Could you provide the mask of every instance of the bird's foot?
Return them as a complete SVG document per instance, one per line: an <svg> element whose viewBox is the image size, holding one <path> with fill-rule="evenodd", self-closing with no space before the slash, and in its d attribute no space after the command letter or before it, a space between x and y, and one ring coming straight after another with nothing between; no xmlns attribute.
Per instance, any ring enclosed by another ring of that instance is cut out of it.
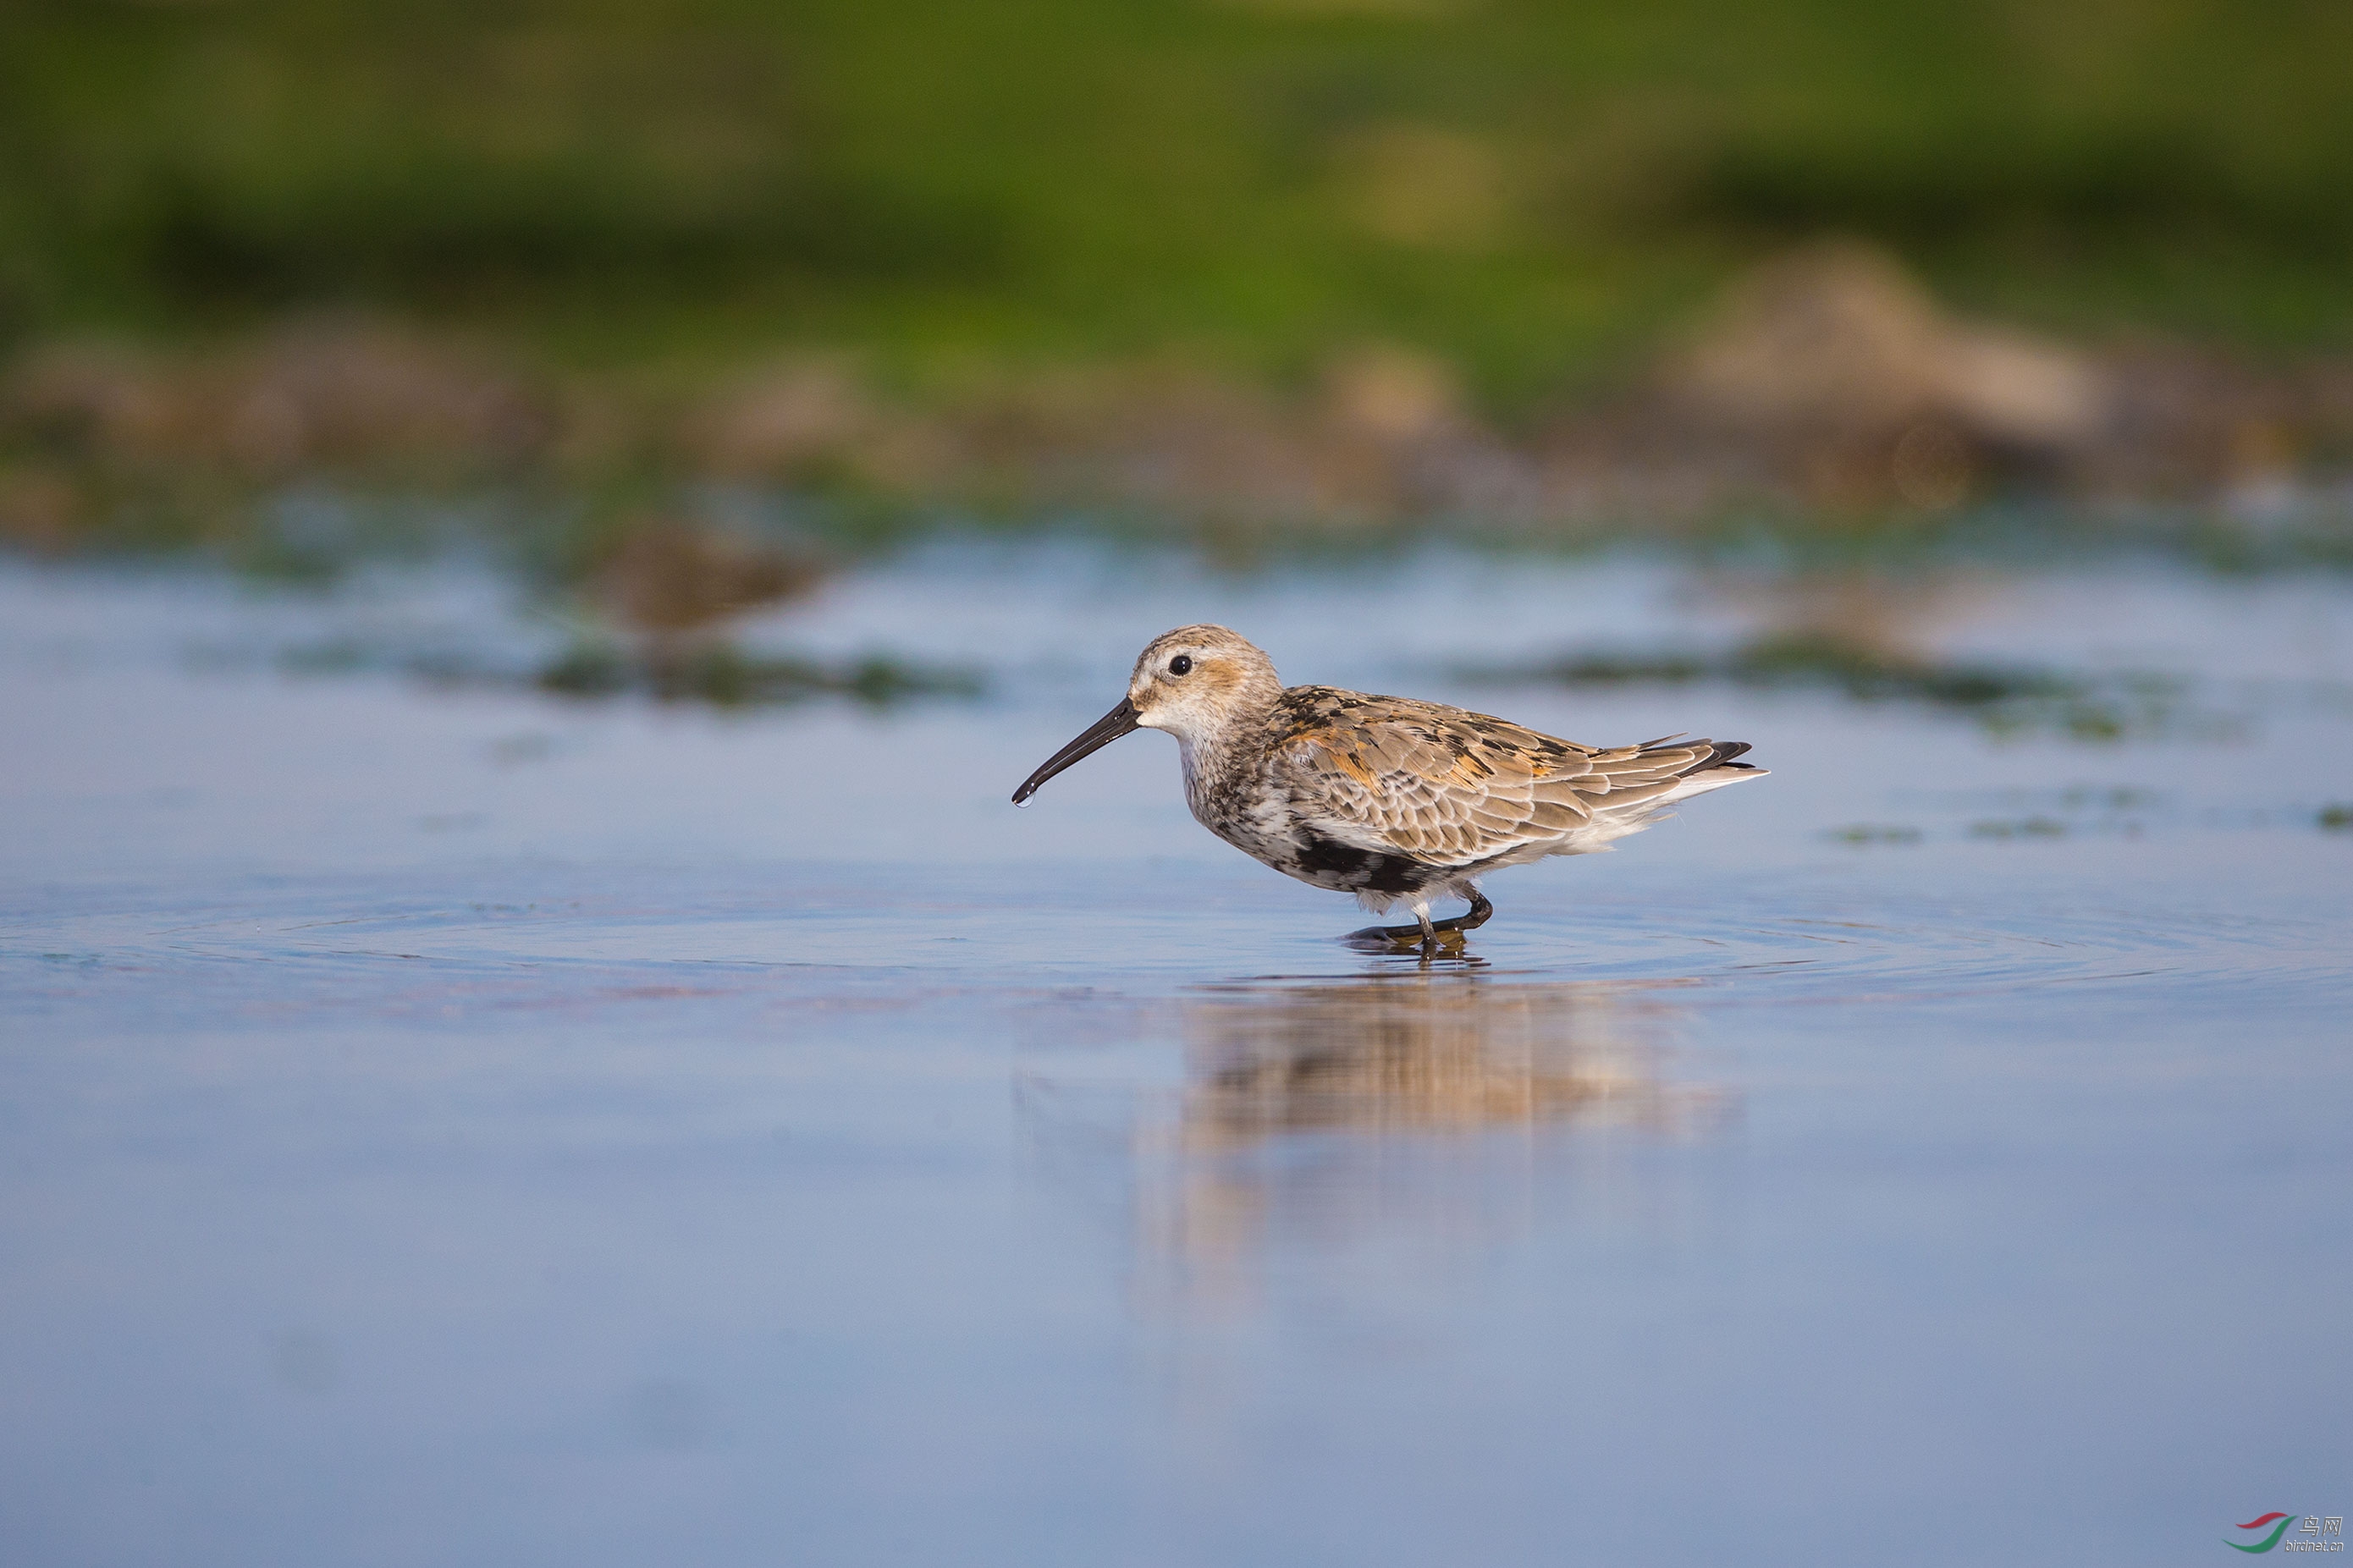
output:
<svg viewBox="0 0 2353 1568"><path fill-rule="evenodd" d="M1461 952L1465 945L1465 933L1483 924L1493 912L1493 904L1475 889L1471 894L1471 907L1464 914L1433 921L1426 918L1413 924L1366 927L1347 934L1343 940L1361 952L1398 952L1419 949L1426 956L1441 952Z"/></svg>
<svg viewBox="0 0 2353 1568"><path fill-rule="evenodd" d="M1340 940L1357 951L1377 953L1421 952L1425 954L1459 953L1464 950L1465 939L1461 930L1450 927L1440 929L1434 924L1427 934L1421 926L1366 927L1347 934Z"/></svg>

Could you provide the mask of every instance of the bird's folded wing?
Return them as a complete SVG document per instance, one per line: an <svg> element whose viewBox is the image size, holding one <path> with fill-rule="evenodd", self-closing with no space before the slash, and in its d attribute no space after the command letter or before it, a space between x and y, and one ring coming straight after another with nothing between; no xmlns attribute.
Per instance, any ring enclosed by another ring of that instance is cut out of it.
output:
<svg viewBox="0 0 2353 1568"><path fill-rule="evenodd" d="M1393 700L1360 701L1314 725L1294 731L1276 756L1275 772L1305 826L1361 848L1402 855L1437 866L1464 866L1572 834L1602 815L1650 802L1672 790L1683 774L1707 764L1715 751L1705 740L1602 749L1578 746L1495 718Z"/></svg>

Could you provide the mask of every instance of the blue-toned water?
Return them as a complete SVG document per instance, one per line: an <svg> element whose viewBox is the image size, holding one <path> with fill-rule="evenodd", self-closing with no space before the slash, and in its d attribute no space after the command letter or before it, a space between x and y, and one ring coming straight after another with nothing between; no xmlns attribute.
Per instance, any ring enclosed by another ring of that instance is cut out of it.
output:
<svg viewBox="0 0 2353 1568"><path fill-rule="evenodd" d="M0 1560L35 1564L1508 1563L1698 1554L1746 1562L2201 1562L2261 1512L2347 1513L2353 1266L2353 833L2321 825L2353 792L2353 588L2337 579L2215 581L2149 566L1933 584L1902 610L1921 647L2161 687L2164 713L2104 743L1915 705L1736 685L1481 685L1465 672L1585 649L1725 646L1792 613L1805 588L1721 583L1664 565L1434 555L1227 578L1188 563L1020 543L937 548L853 574L749 635L831 656L877 650L985 668L984 700L744 711L565 700L283 658L330 640L528 663L552 635L467 574L366 580L330 598L260 595L210 581L13 568L0 577ZM1287 675L1464 701L1592 742L1690 731L1751 741L1774 778L1713 795L1616 852L1502 874L1468 963L1364 957L1335 942L1360 912L1241 859L1186 817L1165 738L1128 739L1010 808L1012 784L1114 699L1135 646L1199 617L1258 637Z"/></svg>

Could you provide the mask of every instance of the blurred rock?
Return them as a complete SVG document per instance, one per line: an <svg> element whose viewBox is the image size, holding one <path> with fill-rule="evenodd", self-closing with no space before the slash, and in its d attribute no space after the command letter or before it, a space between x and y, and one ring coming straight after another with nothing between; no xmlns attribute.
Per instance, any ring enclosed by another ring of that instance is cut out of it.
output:
<svg viewBox="0 0 2353 1568"><path fill-rule="evenodd" d="M368 322L311 322L284 328L254 344L222 354L170 356L97 344L55 345L20 361L0 382L0 426L63 458L138 468L202 465L271 478L314 470L500 471L531 462L549 445L559 424L551 401L488 353Z"/></svg>
<svg viewBox="0 0 2353 1568"><path fill-rule="evenodd" d="M985 366L895 400L881 395L849 354L795 352L759 367L540 376L480 344L360 319L312 319L210 352L169 353L91 343L38 345L0 370L0 529L18 542L61 549L105 526L150 539L232 541L257 525L239 512L255 489L311 476L364 488L550 483L573 494L637 493L643 481L712 479L902 506L1124 509L1187 519L1244 544L1274 524L1352 528L1464 517L1526 529L1674 528L1747 504L1804 508L1830 521L1958 509L1992 492L2215 500L2241 518L2293 514L2317 474L2353 466L2353 363L2266 368L2221 350L2145 340L2078 347L1952 315L1886 254L1843 242L1812 246L1760 265L1644 370L1514 437L1482 421L1453 365L1394 343L1361 343L1335 353L1306 388L1289 393L1212 363L1174 357L1060 366ZM750 603L754 563L659 530L607 563L604 595L629 625L688 626Z"/></svg>
<svg viewBox="0 0 2353 1568"><path fill-rule="evenodd" d="M1325 368L1322 395L1326 421L1339 432L1388 444L1424 441L1459 432L1468 425L1461 388L1451 367L1431 357L1392 347L1376 346L1356 349L1335 359Z"/></svg>
<svg viewBox="0 0 2353 1568"><path fill-rule="evenodd" d="M1106 504L1218 514L1244 510L1293 519L1327 513L1357 503L1346 475L1320 465L1280 402L1259 389L1181 363L1053 370L972 390L940 417L943 469L982 492L1014 504Z"/></svg>
<svg viewBox="0 0 2353 1568"><path fill-rule="evenodd" d="M552 438L554 421L548 404L486 355L369 324L333 324L294 329L267 339L245 363L234 370L223 432L231 448L247 466L267 473L423 461L509 468L533 458Z"/></svg>
<svg viewBox="0 0 2353 1568"><path fill-rule="evenodd" d="M676 520L650 519L627 531L594 574L588 584L589 597L623 626L659 641L672 640L708 628L737 614L807 592L822 578L822 567L812 558Z"/></svg>
<svg viewBox="0 0 2353 1568"><path fill-rule="evenodd" d="M2003 580L1967 569L1884 571L1863 564L1800 572L1715 571L1698 579L1696 591L1709 602L1748 618L1756 641L1837 647L1853 650L1888 666L1930 663L1940 632L1976 615L2000 596Z"/></svg>
<svg viewBox="0 0 2353 1568"><path fill-rule="evenodd" d="M58 553L72 548L81 531L86 504L82 491L65 475L42 468L0 468L0 542L42 553Z"/></svg>
<svg viewBox="0 0 2353 1568"><path fill-rule="evenodd" d="M1736 284L1713 317L1662 370L1665 390L1700 417L1739 428L1814 437L1902 431L1929 422L1985 441L2056 449L2087 441L2100 430L2112 394L2101 368L2082 353L2013 331L1967 324L1948 316L1892 258L1860 245L1831 244L1801 250L1766 265Z"/></svg>
<svg viewBox="0 0 2353 1568"><path fill-rule="evenodd" d="M2330 417L2326 403L2309 395L2316 380L2264 373L2222 352L2144 340L2113 349L2108 357L2116 389L2112 416L2103 439L2078 454L2072 477L2081 490L2112 496L2210 494L2287 474L2323 434Z"/></svg>
<svg viewBox="0 0 2353 1568"><path fill-rule="evenodd" d="M1926 510L1951 506L1967 498L1978 471L2059 459L2098 440L2111 414L2116 394L2107 371L2085 353L2009 330L1968 323L1947 315L1892 258L1866 247L1830 243L1782 257L1738 281L1706 321L1661 365L1656 385L1662 411L1692 437L1750 445L1810 500L1867 504L1892 500Z"/></svg>
<svg viewBox="0 0 2353 1568"><path fill-rule="evenodd" d="M838 359L818 358L783 363L741 380L691 413L682 434L683 445L701 466L725 476L791 479L824 475L857 466L857 448L878 433L883 420L845 363Z"/></svg>
<svg viewBox="0 0 2353 1568"><path fill-rule="evenodd" d="M61 460L162 457L188 446L185 425L192 414L191 401L155 358L110 344L58 344L37 349L13 364L0 384L0 422L11 435Z"/></svg>
<svg viewBox="0 0 2353 1568"><path fill-rule="evenodd" d="M1333 359L1308 396L1294 400L1198 366L1165 363L1066 369L974 389L928 424L930 470L951 488L1015 504L1125 506L1197 516L1348 524L1459 509L1529 483L1530 466L1471 416L1454 374L1440 362L1392 346L1358 347Z"/></svg>
<svg viewBox="0 0 2353 1568"><path fill-rule="evenodd" d="M1546 515L1559 519L1638 512L1662 519L1700 516L1741 499L1775 498L1835 512L1936 511L1964 504L1992 488L2123 500L2293 494L2295 476L2318 456L2353 457L2353 369L2326 364L2265 372L2214 349L2150 341L2077 347L1951 316L1888 256L1853 244L1821 244L1771 260L1745 278L1643 377L1556 420L1537 440Z"/></svg>

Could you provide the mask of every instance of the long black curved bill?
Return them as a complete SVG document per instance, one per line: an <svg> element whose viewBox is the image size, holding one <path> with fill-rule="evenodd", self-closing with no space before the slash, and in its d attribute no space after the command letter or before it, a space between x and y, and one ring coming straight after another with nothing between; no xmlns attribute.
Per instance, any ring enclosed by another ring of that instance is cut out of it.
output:
<svg viewBox="0 0 2353 1568"><path fill-rule="evenodd" d="M1013 805L1023 805L1044 783L1093 752L1140 728L1137 712L1132 702L1124 699L1113 710L1050 757L1029 777L1012 795Z"/></svg>

